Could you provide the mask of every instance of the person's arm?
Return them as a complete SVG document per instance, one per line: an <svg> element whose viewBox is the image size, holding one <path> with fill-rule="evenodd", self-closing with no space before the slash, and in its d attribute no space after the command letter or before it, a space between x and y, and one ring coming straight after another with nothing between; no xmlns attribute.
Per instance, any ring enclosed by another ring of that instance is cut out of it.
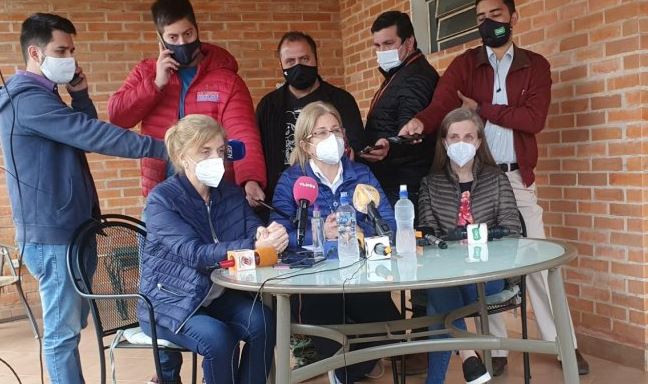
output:
<svg viewBox="0 0 648 384"><path fill-rule="evenodd" d="M396 133L419 112L425 109L429 104L431 100L438 82L438 75L432 82L425 76L415 74L406 78L402 87L400 87L397 95L399 107L398 109L397 126Z"/></svg>
<svg viewBox="0 0 648 384"><path fill-rule="evenodd" d="M517 204L513 191L508 178L502 171L498 177L499 190L498 193L498 204L497 225L507 228L514 234L521 234L521 226Z"/></svg>
<svg viewBox="0 0 648 384"><path fill-rule="evenodd" d="M418 212L418 223L419 227L428 227L432 228L437 236L441 234L441 229L438 224L436 218L435 220L432 204L432 197L433 191L431 191L429 176L422 179L419 191Z"/></svg>
<svg viewBox="0 0 648 384"><path fill-rule="evenodd" d="M234 172L237 185L244 186L248 182L252 181L258 183L261 188L266 187L266 171L264 158L259 131L256 124L256 120L251 96L247 87L241 78L237 74L227 104L223 106L222 120L221 122L227 133L228 139L233 139L242 141L246 147L246 157L234 163Z"/></svg>
<svg viewBox="0 0 648 384"><path fill-rule="evenodd" d="M85 113L71 109L52 94L47 92L32 92L16 98L16 110L23 106L31 113L17 116L17 122L26 131L44 138L80 149L87 152L94 152L106 155L133 158L149 157L163 159L167 158L166 150L163 142L155 139L122 129L114 125L90 117ZM42 122L55 122L57 128L52 130L52 123L45 124Z"/></svg>
<svg viewBox="0 0 648 384"><path fill-rule="evenodd" d="M214 266L220 261L226 259L228 250L243 249L254 249L254 233L245 238L233 241L225 241L217 243L203 241L200 236L172 207L172 203L154 193L149 196L145 209L147 230L151 234L151 238L156 239L184 265L198 269L206 269Z"/></svg>
<svg viewBox="0 0 648 384"><path fill-rule="evenodd" d="M365 136L363 123L359 108L353 96L347 92L341 92L335 96L334 104L340 113L342 119L342 123L349 144L355 153L361 151L368 143Z"/></svg>
<svg viewBox="0 0 648 384"><path fill-rule="evenodd" d="M70 92L72 109L75 111L84 113L91 118L98 118L98 114L96 108L89 95L88 88L77 91Z"/></svg>
<svg viewBox="0 0 648 384"><path fill-rule="evenodd" d="M461 101L457 95L457 90L464 90L468 87L462 74L464 70L462 62L456 58L449 66L439 80L436 87L430 104L423 110L416 114L415 118L424 124L424 134L434 134L439 127L444 117L451 111L461 106Z"/></svg>
<svg viewBox="0 0 648 384"><path fill-rule="evenodd" d="M109 98L108 105L108 110L109 120L116 125L125 128L132 128L144 119L155 107L164 95L162 91L155 85L155 80L156 72L147 70L145 62L140 62L129 74L123 85Z"/></svg>
<svg viewBox="0 0 648 384"><path fill-rule="evenodd" d="M544 128L551 100L551 86L552 82L551 77L550 64L543 58L538 58L533 61L532 72L529 77L528 88L523 89L522 93L519 97L523 99L523 103L515 106L507 105L496 105L485 102L479 103L479 113L482 118L500 126L530 134L537 134Z"/></svg>

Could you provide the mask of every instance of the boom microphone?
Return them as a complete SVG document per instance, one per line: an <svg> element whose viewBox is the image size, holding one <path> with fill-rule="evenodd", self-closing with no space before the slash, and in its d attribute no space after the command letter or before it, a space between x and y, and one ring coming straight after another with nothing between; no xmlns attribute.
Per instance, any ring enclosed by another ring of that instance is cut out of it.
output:
<svg viewBox="0 0 648 384"><path fill-rule="evenodd" d="M435 236L435 232L433 228L429 227L420 227L418 232L421 232L425 245L432 245L436 246L441 249L447 249L448 245L445 241Z"/></svg>
<svg viewBox="0 0 648 384"><path fill-rule="evenodd" d="M226 159L231 161L235 161L240 160L244 158L246 154L246 149L245 145L242 141L236 140L229 140L227 144L227 148Z"/></svg>
<svg viewBox="0 0 648 384"><path fill-rule="evenodd" d="M391 239L394 237L390 227L381 216L377 208L380 202L380 194L376 188L367 184L358 184L355 189L353 196L353 204L355 209L360 212L366 214L375 229L376 235L381 236L387 236Z"/></svg>
<svg viewBox="0 0 648 384"><path fill-rule="evenodd" d="M301 176L296 181L293 187L293 196L298 207L296 219L297 223L297 246L300 247L303 245L306 229L308 217L308 207L316 201L318 194L318 185L315 179L307 176Z"/></svg>
<svg viewBox="0 0 648 384"><path fill-rule="evenodd" d="M237 271L253 269L256 267L262 267L274 265L278 262L278 255L276 250L271 247L262 247L264 248L259 248L254 251L246 250L228 251L228 259L220 262L214 267L211 269L223 269L228 268Z"/></svg>
<svg viewBox="0 0 648 384"><path fill-rule="evenodd" d="M505 227L499 226L488 228L488 240L499 239L503 237L511 235L512 233L510 229ZM467 232L466 227L458 227L449 231L445 238L449 241L453 241L467 239Z"/></svg>

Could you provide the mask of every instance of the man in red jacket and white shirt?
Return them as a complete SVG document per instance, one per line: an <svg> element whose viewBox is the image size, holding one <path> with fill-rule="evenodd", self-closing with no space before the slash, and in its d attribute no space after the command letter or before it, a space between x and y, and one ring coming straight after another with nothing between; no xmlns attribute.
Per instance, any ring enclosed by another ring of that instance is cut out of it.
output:
<svg viewBox="0 0 648 384"><path fill-rule="evenodd" d="M266 181L265 164L251 96L243 80L237 75L238 65L234 57L226 50L214 45L200 42L198 28L192 6L188 0L158 0L150 7L159 38L160 53L157 59L147 59L139 63L131 72L123 85L109 100L108 109L110 122L129 129L141 122L141 133L163 139L166 131L180 118L189 114L204 114L210 116L222 124L229 139L241 140L246 146L246 157L233 165L235 183L244 187L249 202L254 205L256 199L263 200ZM147 195L152 188L167 177L167 165L162 161L154 159L142 159L142 177L143 195Z"/></svg>
<svg viewBox="0 0 648 384"><path fill-rule="evenodd" d="M528 238L545 238L542 215L543 210L537 203L534 169L537 163L538 151L535 135L544 128L551 97L551 78L550 65L546 59L537 53L522 49L513 44L511 31L518 21L514 0L476 0L477 23L484 45L468 50L454 59L440 80L430 105L402 128L399 134L430 133L436 131L445 115L452 110L462 106L475 110L486 121L485 130L488 145L499 167L506 173L513 188L517 203L526 225ZM556 330L548 297L547 271L527 275L527 287L542 339L554 341L556 337ZM493 351L493 368L495 376L501 374L507 362L505 351ZM490 320L490 329L494 335L506 337L506 329L503 319L496 316ZM576 349L579 374L587 374L589 370L588 363Z"/></svg>

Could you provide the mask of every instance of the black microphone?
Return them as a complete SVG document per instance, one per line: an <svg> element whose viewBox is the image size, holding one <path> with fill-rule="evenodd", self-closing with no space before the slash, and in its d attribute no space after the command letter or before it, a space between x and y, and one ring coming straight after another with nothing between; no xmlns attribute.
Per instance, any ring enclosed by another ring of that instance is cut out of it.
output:
<svg viewBox="0 0 648 384"><path fill-rule="evenodd" d="M298 207L296 218L297 224L297 243L298 247L303 246L308 218L308 207L316 201L318 194L318 185L316 180L307 176L301 176L296 181L293 187L293 196Z"/></svg>
<svg viewBox="0 0 648 384"><path fill-rule="evenodd" d="M496 226L488 229L488 240L499 239L503 237L508 236L512 233L509 228L504 227L500 226ZM450 230L445 238L449 241L455 241L460 240L467 239L467 232L466 227L457 227L451 230Z"/></svg>
<svg viewBox="0 0 648 384"><path fill-rule="evenodd" d="M436 246L441 249L447 249L448 245L445 241L435 236L435 232L433 228L429 227L420 227L419 230L423 235L423 239L427 245L432 245Z"/></svg>

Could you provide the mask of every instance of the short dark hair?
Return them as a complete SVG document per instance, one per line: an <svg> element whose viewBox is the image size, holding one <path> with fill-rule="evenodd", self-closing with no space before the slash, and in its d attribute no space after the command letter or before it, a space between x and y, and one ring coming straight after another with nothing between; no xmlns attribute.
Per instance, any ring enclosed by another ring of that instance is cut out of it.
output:
<svg viewBox="0 0 648 384"><path fill-rule="evenodd" d="M372 34L386 28L396 25L397 34L403 43L408 38L414 36L414 29L412 23L408 14L398 11L386 11L378 16L371 26L371 32ZM416 47L416 38L415 40L415 49Z"/></svg>
<svg viewBox="0 0 648 384"><path fill-rule="evenodd" d="M164 27L186 18L188 20L197 28L198 28L196 19L192 5L189 0L157 0L151 7L152 18L160 35L163 31Z"/></svg>
<svg viewBox="0 0 648 384"><path fill-rule="evenodd" d="M303 41L307 43L310 47L316 59L317 59L317 49L316 44L313 38L309 35L303 32L297 31L291 31L284 34L280 40L277 46L277 54L280 58L280 51L282 46L286 41L289 42Z"/></svg>
<svg viewBox="0 0 648 384"><path fill-rule="evenodd" d="M502 0L502 1L506 6L511 14L513 14L515 11L516 13L515 1L513 0ZM475 5L476 6L483 0L476 0Z"/></svg>
<svg viewBox="0 0 648 384"><path fill-rule="evenodd" d="M76 29L70 20L55 14L43 13L35 13L28 18L22 23L20 39L21 49L25 63L27 63L28 57L27 47L34 45L43 48L52 40L52 31L57 30L70 34L76 34Z"/></svg>

